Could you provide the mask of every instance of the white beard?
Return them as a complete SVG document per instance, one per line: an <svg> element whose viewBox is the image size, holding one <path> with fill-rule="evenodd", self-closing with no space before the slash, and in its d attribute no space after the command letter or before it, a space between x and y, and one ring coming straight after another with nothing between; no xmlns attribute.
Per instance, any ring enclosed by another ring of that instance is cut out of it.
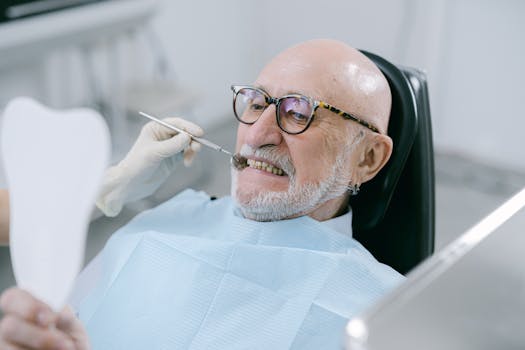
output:
<svg viewBox="0 0 525 350"><path fill-rule="evenodd" d="M328 175L317 183L308 183L298 186L294 168L288 156L278 156L274 149L259 148L255 150L244 144L239 153L244 156L255 155L269 160L285 171L289 177L289 186L287 191L250 192L250 189L237 187L238 170L232 169L232 179L231 194L244 216L257 221L274 221L307 214L325 202L343 195L347 192L350 181L350 175L347 171L346 165L349 160L354 147L359 142L352 142L337 155L335 163Z"/></svg>

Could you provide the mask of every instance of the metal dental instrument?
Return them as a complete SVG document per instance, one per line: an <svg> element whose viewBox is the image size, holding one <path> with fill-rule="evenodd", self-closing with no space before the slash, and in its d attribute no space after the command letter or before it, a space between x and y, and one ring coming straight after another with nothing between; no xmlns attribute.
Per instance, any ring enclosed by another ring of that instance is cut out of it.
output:
<svg viewBox="0 0 525 350"><path fill-rule="evenodd" d="M231 163L236 169L244 168L245 159L239 155L231 153L218 145L206 139L195 136L188 132L184 130L167 123L155 117L141 111L139 111L139 114L168 128L178 132L183 133L189 136L192 140L210 148L217 151L223 152L231 157Z"/></svg>
<svg viewBox="0 0 525 350"><path fill-rule="evenodd" d="M234 154L226 150L214 143L205 139L195 136L188 132L184 130L167 123L157 118L143 112L139 111L139 114L164 126L180 133L183 133L189 136L193 140L197 142L214 150L222 152L227 154L232 157Z"/></svg>

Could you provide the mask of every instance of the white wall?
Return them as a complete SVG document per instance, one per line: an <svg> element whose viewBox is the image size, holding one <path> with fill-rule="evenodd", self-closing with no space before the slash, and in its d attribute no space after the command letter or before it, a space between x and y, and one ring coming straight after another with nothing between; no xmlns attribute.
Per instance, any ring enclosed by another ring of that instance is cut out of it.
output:
<svg viewBox="0 0 525 350"><path fill-rule="evenodd" d="M439 132L436 142L440 148L455 152L464 153L492 163L525 170L525 63L525 2L517 0L513 1L485 1L464 0L448 2L444 26L443 51L439 65L441 76L434 102L437 118L435 123Z"/></svg>
<svg viewBox="0 0 525 350"><path fill-rule="evenodd" d="M195 119L207 124L209 119L231 115L231 95L230 84L238 82L253 80L258 68L256 62L253 58L258 49L258 40L254 40L255 24L260 20L255 2L239 0L211 1L179 1L165 0L160 4L164 7L153 23L155 29L170 59L177 78L183 85L194 88L202 95L195 111Z"/></svg>
<svg viewBox="0 0 525 350"><path fill-rule="evenodd" d="M221 118L231 118L231 83L252 81L267 60L285 47L307 39L325 37L340 39L354 46L375 52L394 62L418 67L428 72L431 99L435 143L438 150L463 154L485 162L525 171L525 142L522 134L525 129L525 116L523 111L525 71L525 2L518 0L439 0L419 1L415 0L367 1L348 0L258 1L227 0L221 1L184 1L162 0L160 10L153 22L153 27L166 51L178 82L199 92L200 96L191 117L205 126L214 124ZM66 63L79 57L69 49L55 54L42 69L42 62L7 71L0 69L0 104L7 97L26 91L60 105L80 103L86 93L85 81L77 63ZM118 79L125 81L146 76L151 68L151 56L143 39L125 40L119 47L123 73ZM56 72L68 67L77 78L56 80ZM111 81L114 72L105 70L102 80ZM67 95L59 87L66 82L70 85Z"/></svg>

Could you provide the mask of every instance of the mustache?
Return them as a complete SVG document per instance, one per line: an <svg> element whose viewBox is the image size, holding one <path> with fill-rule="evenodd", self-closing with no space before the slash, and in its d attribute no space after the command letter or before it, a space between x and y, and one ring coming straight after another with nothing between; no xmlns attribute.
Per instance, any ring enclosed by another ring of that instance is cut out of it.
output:
<svg viewBox="0 0 525 350"><path fill-rule="evenodd" d="M290 177L295 176L295 168L292 161L290 156L278 150L277 146L271 145L265 145L258 148L254 148L246 144L243 144L239 152L241 156L246 157L259 157L265 159L274 164L281 169Z"/></svg>

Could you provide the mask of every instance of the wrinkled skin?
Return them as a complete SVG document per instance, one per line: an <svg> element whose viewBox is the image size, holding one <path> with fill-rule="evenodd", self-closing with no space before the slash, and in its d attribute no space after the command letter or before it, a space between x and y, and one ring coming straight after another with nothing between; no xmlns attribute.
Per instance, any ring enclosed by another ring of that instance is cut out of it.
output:
<svg viewBox="0 0 525 350"><path fill-rule="evenodd" d="M246 217L257 220L276 220L305 215L321 221L340 215L347 209L348 195L341 185L361 184L373 178L389 159L392 149L392 141L386 134L391 103L391 96L387 81L377 67L367 58L356 50L340 42L332 40L313 40L293 47L280 54L265 67L253 85L261 87L275 98L291 93L299 93L328 103L374 124L381 132L375 133L355 122L347 120L325 109L319 108L312 123L306 132L296 135L287 134L278 127L275 115L275 105L270 105L254 125L238 124L236 151L248 146L252 149L270 149L290 159L295 171L294 187L289 176L280 176L248 167L241 171L233 170L232 194ZM313 189L322 187L331 176L337 178L339 183L328 185L334 187L317 191ZM284 210L294 206L298 202L303 203L281 216ZM252 158L274 164L276 159ZM338 157L345 165L336 167ZM267 210L269 215L260 215L261 210ZM271 201L264 201L268 196L273 196ZM285 192L292 192L292 195L284 195Z"/></svg>

